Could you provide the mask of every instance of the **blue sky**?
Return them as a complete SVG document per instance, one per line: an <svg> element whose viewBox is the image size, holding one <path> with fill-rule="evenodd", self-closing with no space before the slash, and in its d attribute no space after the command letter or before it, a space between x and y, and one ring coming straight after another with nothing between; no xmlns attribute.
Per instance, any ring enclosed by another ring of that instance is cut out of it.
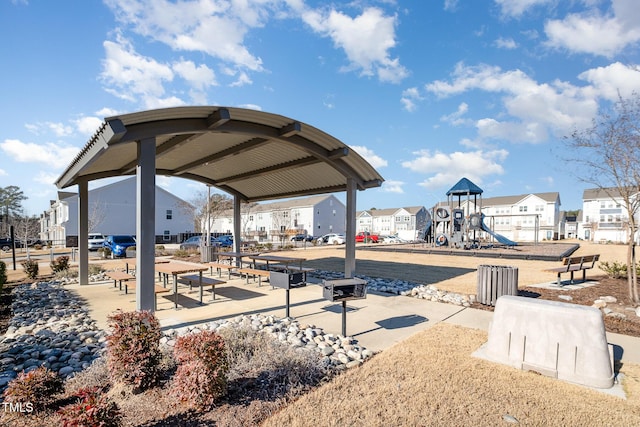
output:
<svg viewBox="0 0 640 427"><path fill-rule="evenodd" d="M0 122L0 186L18 185L29 198L24 204L26 213L34 216L45 210L58 189L52 184L108 115L183 105L219 105L250 108L283 115L313 125L351 146L374 165L386 181L381 188L358 192L358 209L426 205L445 198L445 192L464 176L484 189L484 197L559 191L563 209L580 209L582 190L590 186L577 181L563 149L563 137L589 125L599 109L640 89L640 11L635 0L498 0L488 1L434 0L425 1L359 0L348 2L289 0L158 0L50 1L0 0L0 54L4 59L0 87L2 111ZM158 177L158 183L173 193L188 200L205 186L184 180Z"/></svg>

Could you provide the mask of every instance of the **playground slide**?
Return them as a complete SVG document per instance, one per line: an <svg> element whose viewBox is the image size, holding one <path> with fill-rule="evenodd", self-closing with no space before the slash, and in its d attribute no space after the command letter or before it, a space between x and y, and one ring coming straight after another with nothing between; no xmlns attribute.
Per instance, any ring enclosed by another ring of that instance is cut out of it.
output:
<svg viewBox="0 0 640 427"><path fill-rule="evenodd" d="M432 224L432 220L430 219L426 222L425 230L422 237L423 237L424 240L428 240L428 236L430 235Z"/></svg>
<svg viewBox="0 0 640 427"><path fill-rule="evenodd" d="M504 236L497 233L496 233L487 226L484 221L484 216L483 214L482 219L481 226L482 230L488 233L494 237L498 242L504 245L511 246L516 246L517 244L518 243L512 241Z"/></svg>

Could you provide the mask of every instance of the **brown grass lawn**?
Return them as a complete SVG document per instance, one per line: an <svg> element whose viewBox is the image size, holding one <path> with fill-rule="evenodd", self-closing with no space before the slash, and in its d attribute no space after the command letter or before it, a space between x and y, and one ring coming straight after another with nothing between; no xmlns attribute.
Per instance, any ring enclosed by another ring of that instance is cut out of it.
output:
<svg viewBox="0 0 640 427"><path fill-rule="evenodd" d="M488 362L470 356L487 338L486 332L445 324L439 324L381 353L360 367L347 372L325 385L302 397L268 419L263 425L276 427L283 426L493 426L509 424L510 416L523 425L559 426L640 426L640 367L628 365L623 367L628 398L624 400L594 390Z"/></svg>

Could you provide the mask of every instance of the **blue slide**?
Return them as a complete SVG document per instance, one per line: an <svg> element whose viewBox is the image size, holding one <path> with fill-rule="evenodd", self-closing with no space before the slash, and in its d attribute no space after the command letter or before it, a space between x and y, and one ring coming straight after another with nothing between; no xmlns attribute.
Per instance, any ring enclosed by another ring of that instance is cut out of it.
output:
<svg viewBox="0 0 640 427"><path fill-rule="evenodd" d="M504 245L511 246L516 246L517 244L518 243L512 241L504 236L496 233L487 226L484 221L484 215L482 215L481 229L486 232L493 236L498 242Z"/></svg>

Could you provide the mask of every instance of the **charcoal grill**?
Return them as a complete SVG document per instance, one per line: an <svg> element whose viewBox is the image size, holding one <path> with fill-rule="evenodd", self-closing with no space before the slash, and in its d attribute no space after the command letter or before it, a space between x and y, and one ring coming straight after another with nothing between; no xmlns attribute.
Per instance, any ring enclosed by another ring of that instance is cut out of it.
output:
<svg viewBox="0 0 640 427"><path fill-rule="evenodd" d="M270 271L269 281L272 287L282 288L286 290L286 317L290 317L290 289L292 289L306 286L306 272L286 272Z"/></svg>
<svg viewBox="0 0 640 427"><path fill-rule="evenodd" d="M346 302L349 300L366 299L367 283L364 279L350 278L344 278L346 279L323 280L323 297L332 302L342 302L342 335L346 337Z"/></svg>

